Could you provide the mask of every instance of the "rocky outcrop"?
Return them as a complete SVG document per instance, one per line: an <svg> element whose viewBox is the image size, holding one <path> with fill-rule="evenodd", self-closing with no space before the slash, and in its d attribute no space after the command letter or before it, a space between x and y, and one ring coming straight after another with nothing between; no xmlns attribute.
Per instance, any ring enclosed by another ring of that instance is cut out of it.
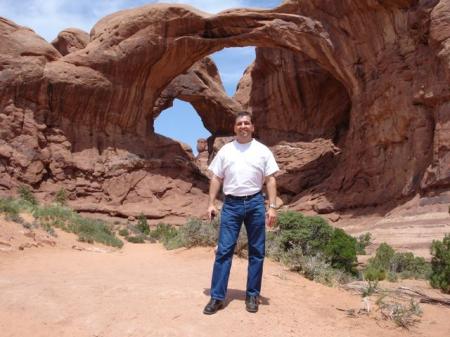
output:
<svg viewBox="0 0 450 337"><path fill-rule="evenodd" d="M233 115L243 107L253 111L259 138L273 146L287 146L295 159L285 163L281 187L295 207L324 213L357 207L372 206L447 189L450 185L449 97L450 65L448 17L449 0L419 0L361 1L289 0L273 10L234 9L211 15L186 6L156 4L119 12L101 19L92 30L88 45L64 55L29 30L4 19L0 21L0 117L1 128L0 167L4 189L14 188L14 184L26 183L48 194L57 186L66 186L81 209L130 214L144 209L149 217L183 216L201 211L191 203L206 197L207 180L195 164L191 152L183 145L153 133L154 118L176 98L184 99L195 107L213 137L226 137L232 134ZM225 96L215 65L206 56L220 49L234 46L257 46L257 58L245 75L234 98Z"/></svg>
<svg viewBox="0 0 450 337"><path fill-rule="evenodd" d="M188 102L193 106L198 113L207 129L211 130L215 130L215 135L229 134L234 123L234 115L243 108L238 102L227 95L223 86L217 67L211 59L207 57L196 63L184 73L176 77L164 90L156 101L154 110L154 119L158 116L160 112L170 107L175 98Z"/></svg>
<svg viewBox="0 0 450 337"><path fill-rule="evenodd" d="M72 52L85 48L88 43L90 38L88 33L76 28L67 28L59 33L56 39L54 39L51 43L62 55L66 55Z"/></svg>
<svg viewBox="0 0 450 337"><path fill-rule="evenodd" d="M339 140L345 133L348 127L351 105L349 96L344 86L316 63L301 54L292 52L288 50L269 48L256 48L256 61L248 68L240 82L234 98L253 114L257 136L267 144L273 145L283 141L293 142L302 141L310 141L318 138Z"/></svg>

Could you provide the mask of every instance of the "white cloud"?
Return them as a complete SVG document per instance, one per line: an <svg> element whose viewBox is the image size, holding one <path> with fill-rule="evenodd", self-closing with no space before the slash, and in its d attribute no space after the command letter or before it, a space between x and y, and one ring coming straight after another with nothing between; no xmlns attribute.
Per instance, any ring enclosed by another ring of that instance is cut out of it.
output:
<svg viewBox="0 0 450 337"><path fill-rule="evenodd" d="M205 12L216 13L223 10L231 8L250 7L274 7L283 0L229 0L225 1L211 0L95 0L19 0L0 0L0 15L9 19L20 25L26 26L33 29L37 33L49 41L53 40L61 30L71 27L81 29L89 32L95 23L105 16L122 9L137 7L145 4L154 3L170 3L189 4Z"/></svg>
<svg viewBox="0 0 450 337"><path fill-rule="evenodd" d="M159 0L158 3L167 3L184 4L188 4L196 8L206 12L213 13L217 13L226 9L235 8L245 7L245 1L239 0L229 0L225 1L209 0Z"/></svg>
<svg viewBox="0 0 450 337"><path fill-rule="evenodd" d="M119 10L138 6L149 2L144 0L127 1L123 0L80 0L76 1L70 0L24 0L20 1L14 0L2 0L0 4L0 15L9 19L20 25L26 26L33 29L36 33L43 37L48 41L53 40L61 30L69 27L78 28L89 32L95 23L103 17Z"/></svg>

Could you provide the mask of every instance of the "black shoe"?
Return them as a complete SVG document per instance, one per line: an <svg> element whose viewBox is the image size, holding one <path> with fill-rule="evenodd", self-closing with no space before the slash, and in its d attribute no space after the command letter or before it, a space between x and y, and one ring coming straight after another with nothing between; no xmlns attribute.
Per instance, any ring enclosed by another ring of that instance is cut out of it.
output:
<svg viewBox="0 0 450 337"><path fill-rule="evenodd" d="M209 315L215 314L218 310L222 309L224 305L224 301L215 299L211 299L207 305L205 307L203 311L204 314Z"/></svg>
<svg viewBox="0 0 450 337"><path fill-rule="evenodd" d="M258 310L259 301L258 296L249 296L247 295L245 300L246 308L247 311L252 313L256 313Z"/></svg>

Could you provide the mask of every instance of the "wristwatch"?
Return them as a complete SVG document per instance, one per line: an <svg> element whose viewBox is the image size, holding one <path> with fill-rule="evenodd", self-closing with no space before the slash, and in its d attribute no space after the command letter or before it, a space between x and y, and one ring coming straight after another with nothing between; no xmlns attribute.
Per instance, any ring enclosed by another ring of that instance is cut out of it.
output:
<svg viewBox="0 0 450 337"><path fill-rule="evenodd" d="M275 203L270 203L269 206L269 208L277 209L277 207Z"/></svg>

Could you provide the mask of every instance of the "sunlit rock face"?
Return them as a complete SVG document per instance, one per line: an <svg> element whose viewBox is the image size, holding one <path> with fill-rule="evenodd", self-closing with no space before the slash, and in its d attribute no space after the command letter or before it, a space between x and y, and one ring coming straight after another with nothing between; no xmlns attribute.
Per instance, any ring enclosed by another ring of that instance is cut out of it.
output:
<svg viewBox="0 0 450 337"><path fill-rule="evenodd" d="M76 28L67 28L59 33L57 37L51 43L63 56L75 51L85 48L89 42L90 38L88 33Z"/></svg>
<svg viewBox="0 0 450 337"><path fill-rule="evenodd" d="M209 141L212 155L214 138L231 136L234 114L243 109L253 112L257 137L272 147L281 163L280 191L291 207L325 213L352 208L398 202L417 193L424 195L448 189L450 185L450 46L450 1L359 1L291 0L272 10L235 9L211 15L186 6L156 4L118 12L102 19L93 28L89 37L82 32L67 29L51 45L30 30L5 19L0 20L0 186L5 195L22 183L30 185L47 200L62 186L70 192L71 204L81 210L128 216L143 213L150 218L180 220L187 216L201 216L207 200L207 178L197 166L191 150L187 146L154 133L153 121L176 97L192 104L213 136ZM226 95L215 65L207 56L223 47L256 46L256 60L245 73L233 98Z"/></svg>

